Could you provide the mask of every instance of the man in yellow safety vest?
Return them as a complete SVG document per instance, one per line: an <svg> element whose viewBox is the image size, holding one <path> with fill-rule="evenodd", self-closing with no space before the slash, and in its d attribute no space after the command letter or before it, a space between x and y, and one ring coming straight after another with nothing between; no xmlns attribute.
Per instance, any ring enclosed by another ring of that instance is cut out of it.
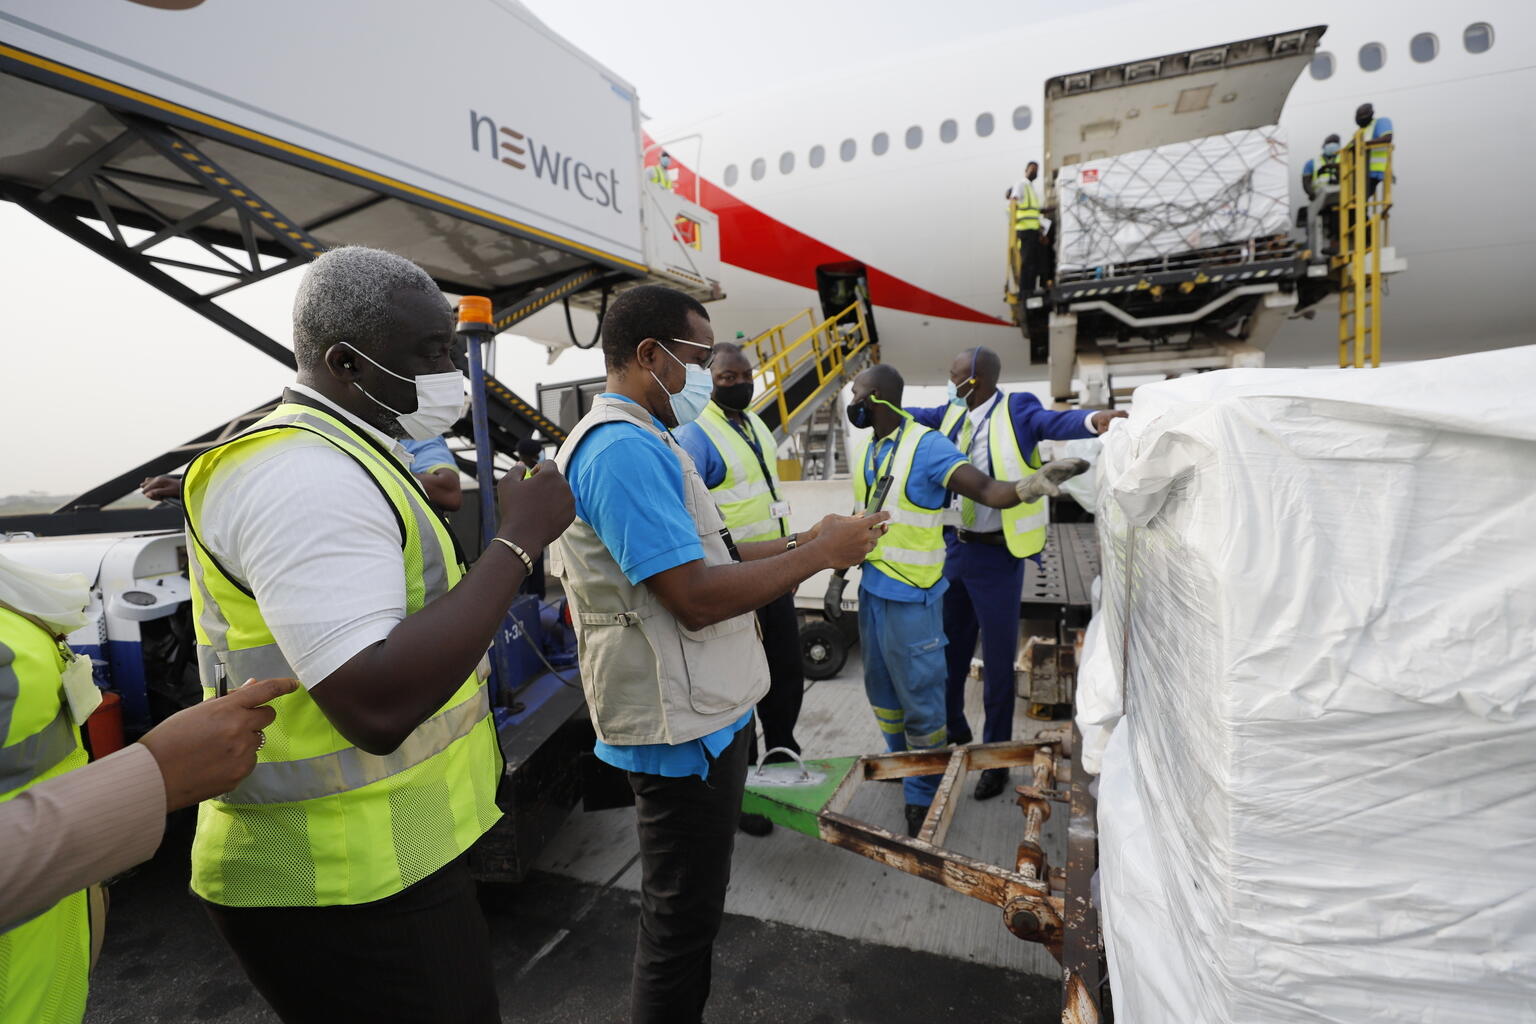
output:
<svg viewBox="0 0 1536 1024"><path fill-rule="evenodd" d="M691 456L734 538L739 542L791 537L788 519L790 508L779 479L776 442L763 420L747 408L753 396L752 366L738 344L720 341L714 347L712 366L712 399L697 420L674 431L679 442ZM755 708L762 726L765 750L801 751L793 733L801 708L804 686L798 638L798 623L792 593L784 593L756 611L769 668L770 688ZM762 823L744 820L744 828L762 830ZM789 759L781 753L769 761Z"/></svg>
<svg viewBox="0 0 1536 1024"><path fill-rule="evenodd" d="M327 252L307 267L295 298L293 332L298 378L272 413L241 434L198 455L188 467L183 488L198 659L205 696L212 697L252 676L293 676L302 688L278 700L255 771L235 789L202 805L192 852L192 887L256 988L285 1022L359 1020L488 1023L499 1020L486 928L467 864L467 850L500 816L495 800L502 762L487 689L477 668L533 560L573 519L573 498L560 473L548 462L530 480L511 472L498 485L500 517L493 541L470 568L408 467L397 437L437 437L461 417L465 382L454 364L454 317L438 286L416 265L388 252L347 246Z"/></svg>
<svg viewBox="0 0 1536 1024"><path fill-rule="evenodd" d="M669 154L663 150L659 156L657 163L651 167L648 173L648 179L651 183L664 190L669 191L674 191L674 183L670 175L670 170L672 162Z"/></svg>
<svg viewBox="0 0 1536 1024"><path fill-rule="evenodd" d="M984 658L984 742L1011 740L1015 705L1014 670L1025 559L1037 556L1046 543L1048 512L1042 499L998 511L983 507L951 488L945 537L946 553L943 570L948 586L944 596L943 621L948 644L947 720L951 741L968 744L973 738L964 710L965 685L979 634ZM1038 441L1094 437L1125 411L1049 411L1029 392L1006 394L999 390L1000 357L991 349L975 348L958 353L950 368L949 402L941 407L909 409L916 423L936 429L953 442L979 471L1013 479L1040 465ZM973 793L978 800L997 796L1006 786L1008 769L983 770Z"/></svg>
<svg viewBox="0 0 1536 1024"><path fill-rule="evenodd" d="M1026 165L1023 179L1009 190L1007 197L1011 202L1013 211L1013 223L1020 260L1019 289L1021 293L1033 292L1039 285L1041 235L1041 204L1034 183L1038 176L1039 165L1033 160Z"/></svg>
<svg viewBox="0 0 1536 1024"><path fill-rule="evenodd" d="M1365 158L1367 173L1367 198L1372 197L1385 176L1389 159L1386 145L1393 143L1394 133L1393 124L1389 118L1377 117L1372 103L1367 102L1360 105L1355 114L1357 129L1353 140L1357 159ZM1380 145L1367 145L1374 142Z"/></svg>
<svg viewBox="0 0 1536 1024"><path fill-rule="evenodd" d="M889 530L864 563L859 585L859 622L866 694L889 751L933 749L949 743L945 687L946 670L943 598L950 584L945 578L944 508L950 491L987 508L1009 510L1059 492L1058 483L1087 469L1087 462L1069 459L1051 463L1018 480L999 481L976 467L945 435L917 422L900 407L904 385L901 374L888 364L877 364L862 372L854 382L847 418L855 428L871 430L854 457L853 482L856 501L863 507L882 478L892 478L883 509L891 514ZM938 775L904 779L907 834L918 833L937 789ZM1022 462L1008 468L1023 475Z"/></svg>

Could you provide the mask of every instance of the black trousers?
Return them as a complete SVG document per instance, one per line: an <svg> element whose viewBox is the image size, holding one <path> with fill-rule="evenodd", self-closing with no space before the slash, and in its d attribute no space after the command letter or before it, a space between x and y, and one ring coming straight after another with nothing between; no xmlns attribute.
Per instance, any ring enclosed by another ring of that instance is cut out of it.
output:
<svg viewBox="0 0 1536 1024"><path fill-rule="evenodd" d="M770 689L755 708L762 726L766 751L782 746L798 753L801 749L794 737L794 730L802 706L804 691L804 679L799 638L798 618L791 591L757 610L757 615L770 674Z"/></svg>
<svg viewBox="0 0 1536 1024"><path fill-rule="evenodd" d="M636 817L642 873L641 910L631 992L631 1017L634 1024L698 1024L710 993L712 944L720 928L747 768L747 747L752 728L750 724L739 731L731 744L710 762L708 779L667 777L638 773L627 773L636 801Z"/></svg>
<svg viewBox="0 0 1536 1024"><path fill-rule="evenodd" d="M1021 257L1019 287L1021 293L1033 292L1038 286L1040 274L1040 233L1038 229L1017 231Z"/></svg>
<svg viewBox="0 0 1536 1024"><path fill-rule="evenodd" d="M343 1021L409 1022L423 1024L498 1024L500 1018L492 971L488 928L478 903L466 856L460 858L394 896L368 904L328 907L231 908L204 902L214 925L235 953L252 984L286 1024L336 1024Z"/></svg>

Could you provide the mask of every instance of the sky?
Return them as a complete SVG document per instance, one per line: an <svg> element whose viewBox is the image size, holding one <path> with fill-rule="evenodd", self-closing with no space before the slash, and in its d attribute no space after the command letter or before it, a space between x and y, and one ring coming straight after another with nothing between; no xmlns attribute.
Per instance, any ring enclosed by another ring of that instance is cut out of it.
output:
<svg viewBox="0 0 1536 1024"><path fill-rule="evenodd" d="M4 345L0 422L0 494L76 494L275 396L292 375L284 367L10 205L0 201L0 336ZM671 118L772 88L775 82L923 50L984 32L1021 26L1060 12L1039 0L837 0L781 0L771 5L739 0L673 0L660 8L627 0L530 0L525 4L550 27L636 85L645 114ZM538 384L601 375L601 353L568 351L550 366L543 347L506 335L498 345L498 375L531 402ZM292 271L228 296L224 306L284 344L290 344L289 315L300 271ZM1120 0L1078 0L1073 11L1114 6Z"/></svg>

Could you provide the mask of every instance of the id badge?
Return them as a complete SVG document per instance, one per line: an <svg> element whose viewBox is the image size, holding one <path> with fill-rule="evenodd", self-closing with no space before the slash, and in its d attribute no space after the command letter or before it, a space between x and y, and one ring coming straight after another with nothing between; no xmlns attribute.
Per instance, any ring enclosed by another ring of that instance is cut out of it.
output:
<svg viewBox="0 0 1536 1024"><path fill-rule="evenodd" d="M785 500L782 500L771 503L770 508L770 517L780 519L789 517L791 510L791 506L789 502Z"/></svg>
<svg viewBox="0 0 1536 1024"><path fill-rule="evenodd" d="M62 683L71 718L77 727L83 727L90 716L102 702L102 693L93 681L92 662L88 656L76 654L62 671Z"/></svg>

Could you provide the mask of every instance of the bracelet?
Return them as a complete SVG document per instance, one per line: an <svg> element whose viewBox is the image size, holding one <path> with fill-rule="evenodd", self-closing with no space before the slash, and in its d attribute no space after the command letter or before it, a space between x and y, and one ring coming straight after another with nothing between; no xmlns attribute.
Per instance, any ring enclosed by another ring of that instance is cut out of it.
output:
<svg viewBox="0 0 1536 1024"><path fill-rule="evenodd" d="M798 545L798 532L797 532L788 536L785 551L787 552L795 549Z"/></svg>
<svg viewBox="0 0 1536 1024"><path fill-rule="evenodd" d="M503 537L497 536L491 539L504 545L520 559L526 568L527 575L531 577L534 572L533 561L525 550L515 543Z"/></svg>

